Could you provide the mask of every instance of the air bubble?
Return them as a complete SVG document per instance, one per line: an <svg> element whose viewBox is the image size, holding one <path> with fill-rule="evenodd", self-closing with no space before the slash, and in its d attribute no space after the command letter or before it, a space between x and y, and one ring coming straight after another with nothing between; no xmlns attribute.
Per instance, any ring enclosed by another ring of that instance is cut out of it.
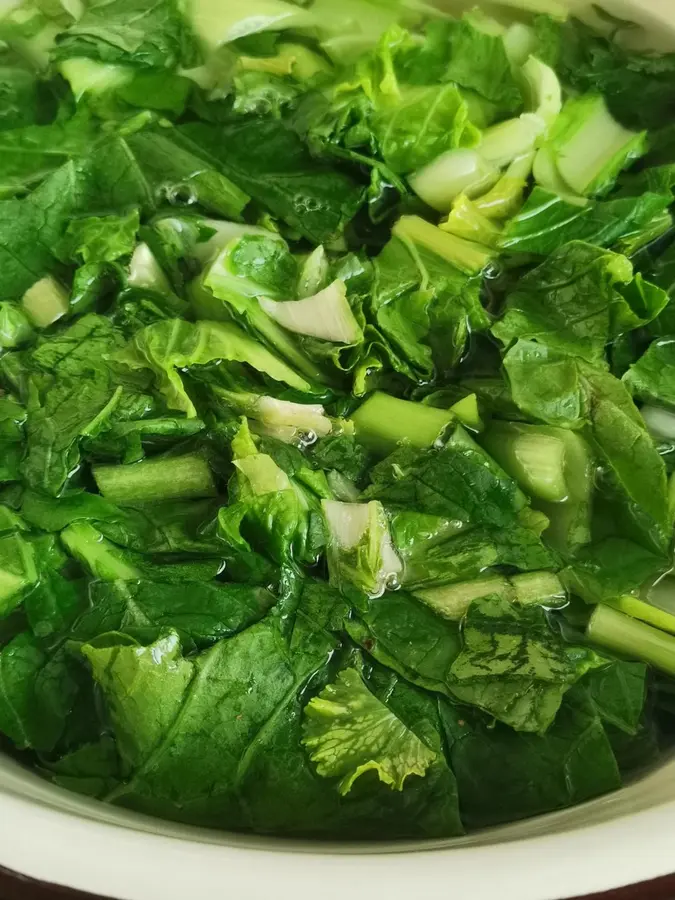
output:
<svg viewBox="0 0 675 900"><path fill-rule="evenodd" d="M401 588L401 584L397 573L390 573L386 578L385 583L386 589L390 591L396 591Z"/></svg>
<svg viewBox="0 0 675 900"><path fill-rule="evenodd" d="M496 280L503 276L503 267L496 263L492 262L487 264L483 271L483 277L487 280Z"/></svg>
<svg viewBox="0 0 675 900"><path fill-rule="evenodd" d="M308 447L312 445L317 442L318 436L314 431L308 430L309 431L300 432L298 436L298 442L300 446L304 448Z"/></svg>
<svg viewBox="0 0 675 900"><path fill-rule="evenodd" d="M198 196L192 185L188 183L164 183L157 188L156 195L159 202L166 202L172 205L195 205L198 201Z"/></svg>
<svg viewBox="0 0 675 900"><path fill-rule="evenodd" d="M598 465L594 469L592 473L592 482L595 489L601 489L606 476L606 471L604 467Z"/></svg>
<svg viewBox="0 0 675 900"><path fill-rule="evenodd" d="M322 204L319 200L300 194L294 196L294 206L299 213L311 213L318 212L321 208Z"/></svg>

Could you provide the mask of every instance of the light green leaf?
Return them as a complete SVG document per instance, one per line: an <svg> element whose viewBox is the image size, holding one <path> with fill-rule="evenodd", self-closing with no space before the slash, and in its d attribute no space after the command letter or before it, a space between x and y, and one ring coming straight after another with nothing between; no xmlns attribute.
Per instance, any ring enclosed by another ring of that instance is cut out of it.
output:
<svg viewBox="0 0 675 900"><path fill-rule="evenodd" d="M132 370L147 368L153 373L159 392L165 396L168 407L184 411L188 417L196 417L196 410L185 390L178 370L194 365L204 365L215 360L244 362L274 379L302 391L309 390L309 384L276 356L234 324L208 321L201 321L194 324L178 319L157 322L138 332L126 350L117 355L119 362Z"/></svg>
<svg viewBox="0 0 675 900"><path fill-rule="evenodd" d="M72 220L69 224L60 249L63 258L85 263L94 262L111 262L121 257L130 255L133 250L139 225L139 213L136 209L125 215L90 216Z"/></svg>
<svg viewBox="0 0 675 900"><path fill-rule="evenodd" d="M355 781L366 772L375 771L381 782L396 790L402 790L407 777L411 775L423 776L437 756L382 703L368 689L355 669L349 668L340 673L335 683L329 685L305 707L303 742L310 752L310 758L317 766L317 772L324 777L340 777L338 789L343 796L349 793Z"/></svg>
<svg viewBox="0 0 675 900"><path fill-rule="evenodd" d="M653 342L642 356L623 376L623 380L634 396L644 401L654 401L665 405L671 408L675 407L675 340L671 337L664 337Z"/></svg>

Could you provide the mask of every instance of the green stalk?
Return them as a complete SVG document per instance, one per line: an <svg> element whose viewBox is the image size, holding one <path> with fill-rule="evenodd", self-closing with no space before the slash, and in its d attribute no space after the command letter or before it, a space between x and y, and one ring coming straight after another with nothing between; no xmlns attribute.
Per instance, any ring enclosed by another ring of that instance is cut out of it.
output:
<svg viewBox="0 0 675 900"><path fill-rule="evenodd" d="M393 227L392 234L410 245L411 243L437 255L466 274L475 275L482 271L494 255L494 251L484 245L450 234L431 224L417 216L402 216Z"/></svg>
<svg viewBox="0 0 675 900"><path fill-rule="evenodd" d="M675 677L675 637L642 622L638 621L608 605L600 604L595 609L588 623L586 633L589 640L615 653L645 662L670 675Z"/></svg>
<svg viewBox="0 0 675 900"><path fill-rule="evenodd" d="M65 288L50 275L42 278L31 286L24 294L22 300L23 309L35 327L41 329L46 328L68 313L69 305L69 296Z"/></svg>
<svg viewBox="0 0 675 900"><path fill-rule="evenodd" d="M95 578L107 581L122 580L136 580L142 577L142 572L126 559L123 551L106 539L92 526L84 522L79 522L69 526L61 534L61 539L70 554L86 566Z"/></svg>
<svg viewBox="0 0 675 900"><path fill-rule="evenodd" d="M508 577L498 574L465 582L413 591L414 595L424 602L440 615L454 621L458 621L463 617L474 600L485 597L494 596L522 606L540 605L547 606L560 606L566 602L566 594L563 586L556 575L547 571L537 571Z"/></svg>
<svg viewBox="0 0 675 900"><path fill-rule="evenodd" d="M651 604L630 595L625 595L604 602L609 606L633 618L638 619L664 631L675 634L675 616Z"/></svg>
<svg viewBox="0 0 675 900"><path fill-rule="evenodd" d="M545 428L511 423L495 423L485 435L482 442L490 455L530 494L547 502L560 503L567 499L568 489L565 477L565 445L560 428L560 435Z"/></svg>
<svg viewBox="0 0 675 900"><path fill-rule="evenodd" d="M352 416L357 440L378 454L387 455L403 442L418 448L430 447L440 436L445 428L455 418L452 412L393 397L383 392L374 392L356 411Z"/></svg>
<svg viewBox="0 0 675 900"><path fill-rule="evenodd" d="M165 457L146 460L130 465L102 465L93 467L93 474L100 492L109 500L120 505L132 505L156 501L196 499L215 496L216 490L211 471L205 459L196 453L177 457Z"/></svg>

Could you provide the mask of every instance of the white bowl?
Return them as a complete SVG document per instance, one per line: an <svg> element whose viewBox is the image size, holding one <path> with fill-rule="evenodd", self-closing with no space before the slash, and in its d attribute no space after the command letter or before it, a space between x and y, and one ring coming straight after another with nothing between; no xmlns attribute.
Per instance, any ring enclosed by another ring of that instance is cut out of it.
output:
<svg viewBox="0 0 675 900"><path fill-rule="evenodd" d="M675 758L620 791L567 810L449 840L368 845L322 844L238 835L177 825L110 807L54 787L7 757L0 755L0 866L37 879L122 900L180 900L223 896L246 900L314 900L371 900L379 895L398 900L441 894L464 900L556 900L606 890L665 875L675 870ZM675 46L675 0L600 0L601 5L615 15L641 22L650 31L648 45L660 49ZM590 7L588 0L568 0L569 7L582 12Z"/></svg>

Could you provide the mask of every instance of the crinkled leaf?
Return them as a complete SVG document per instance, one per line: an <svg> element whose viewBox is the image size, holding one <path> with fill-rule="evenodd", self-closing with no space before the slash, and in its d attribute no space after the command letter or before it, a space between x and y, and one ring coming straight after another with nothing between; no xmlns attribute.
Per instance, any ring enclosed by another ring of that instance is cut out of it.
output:
<svg viewBox="0 0 675 900"><path fill-rule="evenodd" d="M58 60L82 56L108 63L123 63L141 67L174 68L180 65L190 65L195 59L196 53L193 38L181 14L179 4L171 0L154 0L150 3L139 0L96 0L87 6L81 18L59 37L56 52Z"/></svg>
<svg viewBox="0 0 675 900"><path fill-rule="evenodd" d="M647 309L641 302L631 307L632 293L624 294L621 286L631 284L633 267L625 257L579 242L573 242L554 252L544 263L521 278L515 291L508 296L505 315L491 330L506 346L516 339L536 340L554 350L563 350L594 363L603 359L605 345L619 334L645 324L655 318L668 301L663 291L656 307Z"/></svg>
<svg viewBox="0 0 675 900"><path fill-rule="evenodd" d="M109 262L131 254L136 242L136 236L139 226L139 215L137 209L124 216L113 215L85 217L71 221L64 236L60 255L82 263Z"/></svg>
<svg viewBox="0 0 675 900"><path fill-rule="evenodd" d="M335 682L329 685L305 707L303 741L319 774L325 777L340 777L338 789L342 795L349 793L355 781L366 772L375 771L380 781L396 790L402 790L406 778L412 775L423 776L437 756L381 702L368 690L357 670L352 668L341 671Z"/></svg>
<svg viewBox="0 0 675 900"><path fill-rule="evenodd" d="M326 243L338 237L356 213L364 198L364 192L351 177L337 170L316 163L309 155L301 141L284 125L271 121L247 121L242 124L215 127L200 123L181 126L181 132L205 152L217 159L224 173L242 189L305 237L316 243Z"/></svg>

